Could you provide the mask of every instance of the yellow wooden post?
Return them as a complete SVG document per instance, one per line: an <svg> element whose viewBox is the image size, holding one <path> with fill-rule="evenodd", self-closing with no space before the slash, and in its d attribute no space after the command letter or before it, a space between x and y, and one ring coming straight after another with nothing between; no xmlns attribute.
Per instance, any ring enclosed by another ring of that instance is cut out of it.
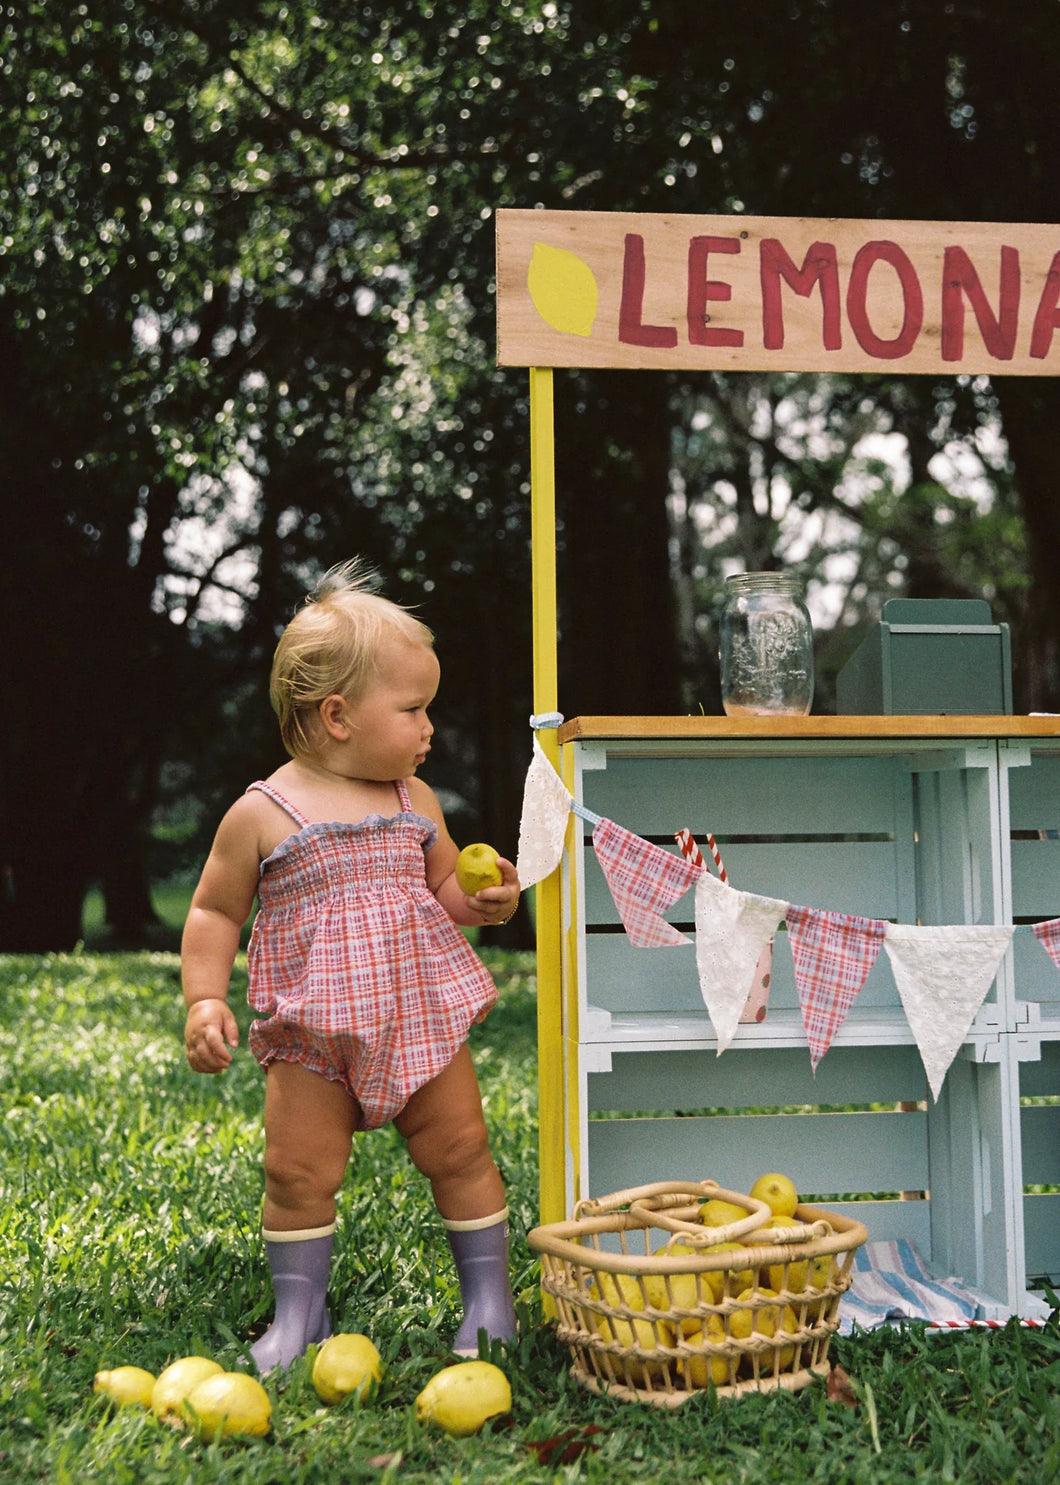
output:
<svg viewBox="0 0 1060 1485"><path fill-rule="evenodd" d="M564 1218L564 1126L562 1022L562 911L560 875L558 870L536 887L538 1014L540 1220L555 1221ZM551 368L530 368L531 494L534 712L538 714L555 712L558 704L554 423L553 374ZM556 732L543 729L539 738L543 750L557 770L560 762Z"/></svg>

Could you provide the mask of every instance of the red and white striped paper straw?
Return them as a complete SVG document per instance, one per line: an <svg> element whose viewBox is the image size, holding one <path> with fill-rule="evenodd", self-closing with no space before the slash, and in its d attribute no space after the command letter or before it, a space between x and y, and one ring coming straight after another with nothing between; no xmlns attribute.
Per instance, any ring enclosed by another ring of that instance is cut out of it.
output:
<svg viewBox="0 0 1060 1485"><path fill-rule="evenodd" d="M690 831L685 827L675 833L675 838L678 842L685 858L703 870L706 864L697 844ZM728 877L713 835L708 832L707 837L708 846L718 869L720 880L727 883Z"/></svg>

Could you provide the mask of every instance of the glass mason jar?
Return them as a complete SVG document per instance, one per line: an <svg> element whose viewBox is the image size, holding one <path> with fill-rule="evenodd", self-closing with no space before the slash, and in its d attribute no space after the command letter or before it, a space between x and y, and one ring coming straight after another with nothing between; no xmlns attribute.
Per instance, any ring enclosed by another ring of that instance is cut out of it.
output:
<svg viewBox="0 0 1060 1485"><path fill-rule="evenodd" d="M722 704L727 715L805 715L811 710L814 686L813 634L811 621L795 578L780 572L750 572L728 577L720 625L720 649Z"/></svg>

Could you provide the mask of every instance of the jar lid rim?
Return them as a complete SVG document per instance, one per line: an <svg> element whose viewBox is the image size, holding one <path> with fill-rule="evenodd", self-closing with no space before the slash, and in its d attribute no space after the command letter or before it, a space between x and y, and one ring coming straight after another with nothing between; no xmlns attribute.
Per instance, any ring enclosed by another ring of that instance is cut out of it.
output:
<svg viewBox="0 0 1060 1485"><path fill-rule="evenodd" d="M739 584L759 582L780 583L792 586L800 586L799 579L793 574L788 572L763 570L761 571L747 571L730 575L725 579L726 583Z"/></svg>

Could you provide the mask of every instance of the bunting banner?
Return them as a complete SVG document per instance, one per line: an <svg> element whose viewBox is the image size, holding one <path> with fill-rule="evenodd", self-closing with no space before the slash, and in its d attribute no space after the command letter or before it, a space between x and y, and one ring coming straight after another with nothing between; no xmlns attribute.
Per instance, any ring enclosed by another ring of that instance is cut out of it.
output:
<svg viewBox="0 0 1060 1485"><path fill-rule="evenodd" d="M593 845L616 906L631 942L638 947L678 946L689 942L687 936L665 921L661 914L687 892L702 874L701 870L673 853L646 841L608 819L601 819L593 830Z"/></svg>
<svg viewBox="0 0 1060 1485"><path fill-rule="evenodd" d="M969 925L945 926L918 926L887 923L884 941L906 1016L918 1046L934 1099L938 1097L947 1071L995 977L1000 961L1012 938L1013 928Z"/></svg>
<svg viewBox="0 0 1060 1485"><path fill-rule="evenodd" d="M1032 925L1034 934L1060 969L1060 918Z"/></svg>
<svg viewBox="0 0 1060 1485"><path fill-rule="evenodd" d="M573 799L534 735L532 759L525 780L516 867L522 888L527 888L545 879L557 868L561 860L565 836Z"/></svg>
<svg viewBox="0 0 1060 1485"><path fill-rule="evenodd" d="M787 903L737 890L704 871L696 883L695 913L697 966L701 990L718 1042L718 1056L728 1047L736 1031L753 982L759 958L786 914Z"/></svg>
<svg viewBox="0 0 1060 1485"><path fill-rule="evenodd" d="M882 921L788 904L785 914L795 969L796 984L814 1072L842 1024L881 950L886 924Z"/></svg>
<svg viewBox="0 0 1060 1485"><path fill-rule="evenodd" d="M577 804L535 738L524 794L516 867L524 888L540 882L560 865L571 811L593 824L593 847L626 933L636 947L688 946L690 939L661 916L688 890L695 886L695 950L700 990L715 1033L719 1055L730 1045L747 1007L760 962L765 965L775 930L786 920L802 1017L814 1072L843 1024L882 948L886 948L901 1002L921 1056L933 1098L937 1100L948 1069L968 1033L1015 932L1031 929L1060 969L1060 917L1021 928L983 925L929 926L899 924L801 906L739 890L710 873L688 830L677 832L689 859L648 841ZM712 851L722 873L720 858L711 840Z"/></svg>

